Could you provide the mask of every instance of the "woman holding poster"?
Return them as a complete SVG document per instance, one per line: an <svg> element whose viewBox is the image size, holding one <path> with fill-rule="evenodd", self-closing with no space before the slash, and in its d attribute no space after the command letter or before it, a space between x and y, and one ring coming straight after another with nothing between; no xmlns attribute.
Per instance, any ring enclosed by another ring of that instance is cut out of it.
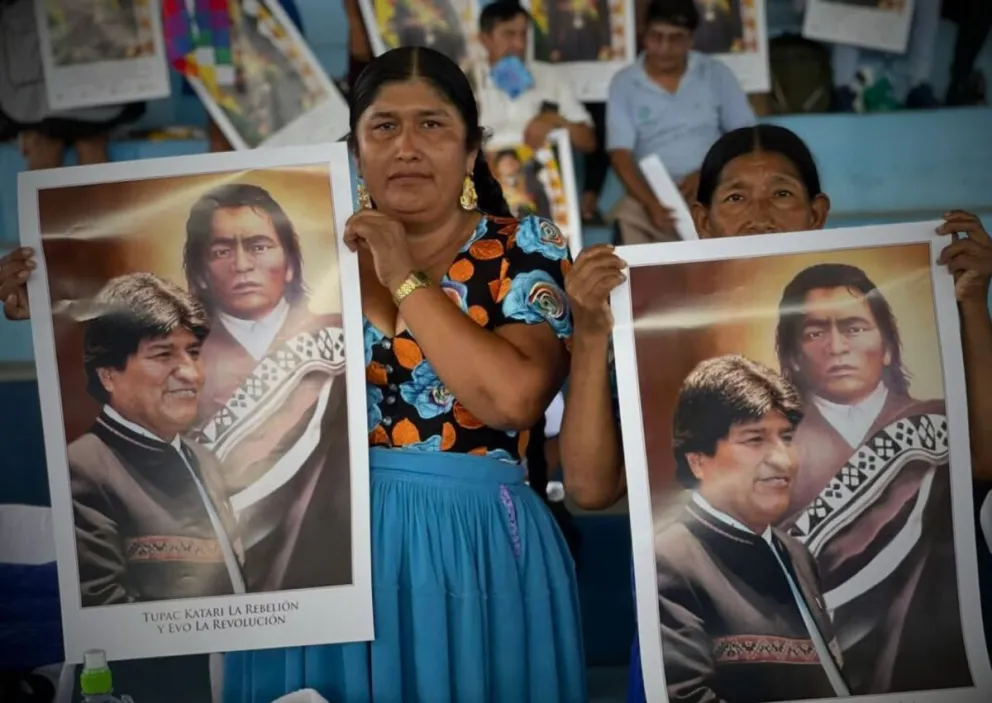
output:
<svg viewBox="0 0 992 703"><path fill-rule="evenodd" d="M609 335L613 325L608 303L610 292L624 280L624 264L608 246L585 249L566 281L575 321L570 387L559 440L567 486L574 500L585 508L601 508L614 502L626 491L621 443L611 388ZM779 126L763 125L727 133L711 148L701 171L698 204L694 205L695 225L703 238L766 233L817 230L824 227L829 208L812 155L798 137ZM921 603L895 573L889 580L891 598L917 605L906 608L858 607L856 597L836 613L834 624L843 645L846 629L873 634L843 653L846 675L854 693L874 693L968 685L968 674L953 667L912 666L913 650L928 641L941 641L943 650L961 648L956 598L940 599L940 608L949 608L945 618L933 612L938 603ZM973 475L986 476L992 468L992 426L987 389L992 381L992 372L983 361L992 342L992 324L986 303L992 270L992 241L975 216L957 211L948 213L938 235L965 234L946 247L940 259L956 276L968 389ZM807 522L802 516L834 473L809 470L806 475L817 484L804 485L805 505L792 505L786 518L792 533L806 539ZM916 590L930 588L923 576L941 570L937 563L918 554L905 560L905 569L914 568ZM893 404L905 396L905 385L889 387L884 411L870 425L899 417ZM873 284L855 271L829 272L846 278L834 288L873 290ZM943 638L932 629L925 635L910 629L931 627L934 622L951 622L950 632ZM848 457L859 449L862 439L852 440L833 469L838 472ZM830 573L830 564L820 563L824 578L837 587L844 578L841 572ZM812 420L796 436L814 441ZM815 376L815 363L797 362L792 355L786 365L797 363ZM828 545L821 551L825 558L844 556ZM938 678L921 682L922 668ZM639 690L639 666L631 666ZM885 548L884 539L871 548L877 551ZM884 309L879 305L880 324L885 324ZM904 634L892 637L893 628ZM867 426L860 437L873 431ZM854 512L845 519L858 520Z"/></svg>
<svg viewBox="0 0 992 703"><path fill-rule="evenodd" d="M578 597L572 558L548 508L526 484L522 463L530 432L565 379L571 320L562 286L570 264L567 242L554 225L534 217L513 220L485 158L475 98L465 75L451 60L428 48L400 48L376 57L352 88L351 143L363 180L358 192L361 210L350 218L343 239L359 253L364 325L371 477L371 529L375 638L374 642L225 654L223 701L271 700L297 689L312 687L330 701L414 700L570 703L587 699ZM8 316L27 318L27 300L21 289L33 262L20 251L2 260L0 287Z"/></svg>

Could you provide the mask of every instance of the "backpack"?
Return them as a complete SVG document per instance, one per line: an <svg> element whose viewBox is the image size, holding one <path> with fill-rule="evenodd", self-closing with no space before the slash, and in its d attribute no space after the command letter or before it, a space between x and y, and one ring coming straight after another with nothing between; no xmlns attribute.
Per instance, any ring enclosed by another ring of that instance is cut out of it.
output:
<svg viewBox="0 0 992 703"><path fill-rule="evenodd" d="M833 93L833 78L830 51L826 46L794 34L786 34L769 41L769 57L771 80L770 104L772 112L779 114L816 113L829 111Z"/></svg>

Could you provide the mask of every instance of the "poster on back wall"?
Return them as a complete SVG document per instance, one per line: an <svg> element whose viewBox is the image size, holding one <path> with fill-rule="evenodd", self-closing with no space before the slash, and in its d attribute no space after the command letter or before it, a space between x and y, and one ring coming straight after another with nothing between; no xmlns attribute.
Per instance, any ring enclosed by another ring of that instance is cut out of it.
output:
<svg viewBox="0 0 992 703"><path fill-rule="evenodd" d="M234 149L303 145L338 141L349 132L347 103L278 2L274 0L229 0L231 48L235 70L234 84L204 80L194 75L188 77L191 86Z"/></svg>
<svg viewBox="0 0 992 703"><path fill-rule="evenodd" d="M514 216L518 218L534 215L553 221L567 239L572 257L576 257L582 247L582 235L571 143L566 130L551 131L546 147L535 150L520 143L495 140L487 144L487 156L491 170L501 184L504 197Z"/></svg>
<svg viewBox="0 0 992 703"><path fill-rule="evenodd" d="M87 648L105 649L110 660L372 640L368 473L363 341L357 258L342 245L343 225L353 210L348 155L343 144L183 157L21 173L18 181L21 242L38 252L39 273L28 282L56 545L66 662L79 662Z"/></svg>
<svg viewBox="0 0 992 703"><path fill-rule="evenodd" d="M935 222L792 234L777 234L629 247L624 254L629 280L613 293L614 343L632 533L641 662L648 702L713 700L762 702L848 699L854 702L970 703L992 699L992 682L979 598L966 394L958 314L952 275L936 262L944 243L934 237Z"/></svg>
<svg viewBox="0 0 992 703"><path fill-rule="evenodd" d="M477 45L479 1L475 0L358 0L375 56L392 49L405 46L419 46L431 48L444 54L466 70L480 57L481 47Z"/></svg>
<svg viewBox="0 0 992 703"><path fill-rule="evenodd" d="M521 4L528 8L533 18L531 56L535 60L559 65L561 78L569 82L578 99L584 102L602 102L606 100L610 81L615 73L636 59L636 40L634 0L524 0Z"/></svg>
<svg viewBox="0 0 992 703"><path fill-rule="evenodd" d="M162 33L159 0L35 0L34 5L49 110L59 111L164 98L170 96L170 80Z"/></svg>
<svg viewBox="0 0 992 703"><path fill-rule="evenodd" d="M699 52L711 55L727 64L732 70L746 93L766 93L771 89L766 16L766 0L695 0L699 15L699 24L693 35L693 48Z"/></svg>
<svg viewBox="0 0 992 703"><path fill-rule="evenodd" d="M907 49L910 33L915 0L807 0L802 32L805 38L832 43L847 44L894 53L903 53Z"/></svg>

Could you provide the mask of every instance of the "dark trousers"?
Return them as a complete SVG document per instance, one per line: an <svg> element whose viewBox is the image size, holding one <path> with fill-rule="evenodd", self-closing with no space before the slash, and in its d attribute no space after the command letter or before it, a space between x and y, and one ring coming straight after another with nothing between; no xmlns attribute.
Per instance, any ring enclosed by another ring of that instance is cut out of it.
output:
<svg viewBox="0 0 992 703"><path fill-rule="evenodd" d="M609 166L609 159L605 149L606 115L606 103L586 103L585 106L594 121L595 135L597 148L595 152L585 155L585 176L582 191L599 194L603 186Z"/></svg>
<svg viewBox="0 0 992 703"><path fill-rule="evenodd" d="M992 28L992 2L979 0L975 1L964 0L950 5L948 15L959 24L951 70L951 83L955 84L966 80L973 71L976 60Z"/></svg>

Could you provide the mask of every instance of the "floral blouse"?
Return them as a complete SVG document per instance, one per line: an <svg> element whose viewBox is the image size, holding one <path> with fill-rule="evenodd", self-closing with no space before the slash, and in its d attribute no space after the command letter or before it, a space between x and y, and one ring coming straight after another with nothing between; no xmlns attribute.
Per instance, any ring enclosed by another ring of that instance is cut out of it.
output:
<svg viewBox="0 0 992 703"><path fill-rule="evenodd" d="M476 323L490 330L512 323L537 324L548 323L559 338L568 341L572 331L571 317L564 291L564 277L571 265L567 242L555 225L533 216L521 220L484 216L468 242L459 252L439 285L455 304ZM508 432L487 427L458 402L441 381L408 329L390 339L365 319L364 332L369 439L370 446L464 453L487 456L518 464L526 452L529 432Z"/></svg>

